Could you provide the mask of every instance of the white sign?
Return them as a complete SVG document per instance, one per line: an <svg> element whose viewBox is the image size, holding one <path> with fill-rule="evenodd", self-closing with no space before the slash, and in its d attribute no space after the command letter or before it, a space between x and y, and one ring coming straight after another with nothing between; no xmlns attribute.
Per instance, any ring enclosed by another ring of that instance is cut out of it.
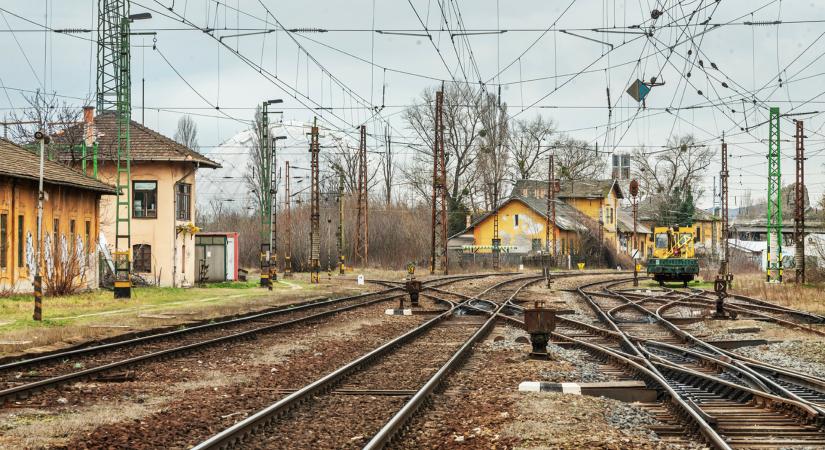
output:
<svg viewBox="0 0 825 450"><path fill-rule="evenodd" d="M357 285L364 285L365 283L364 275L360 274L359 274L357 278Z"/></svg>

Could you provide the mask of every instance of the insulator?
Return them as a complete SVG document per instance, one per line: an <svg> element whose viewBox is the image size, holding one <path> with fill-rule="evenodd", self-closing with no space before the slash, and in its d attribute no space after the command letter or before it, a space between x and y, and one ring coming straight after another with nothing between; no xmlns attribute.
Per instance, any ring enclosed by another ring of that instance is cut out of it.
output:
<svg viewBox="0 0 825 450"><path fill-rule="evenodd" d="M698 90L697 92L701 97L703 94L704 93L700 90Z"/></svg>
<svg viewBox="0 0 825 450"><path fill-rule="evenodd" d="M294 33L324 33L328 32L328 30L320 28L292 28L294 29L290 29L287 31Z"/></svg>
<svg viewBox="0 0 825 450"><path fill-rule="evenodd" d="M713 62L711 62L711 67L714 69L718 70L718 66Z"/></svg>
<svg viewBox="0 0 825 450"><path fill-rule="evenodd" d="M728 88L729 87L727 83L726 82L722 82L722 86L725 88Z"/></svg>

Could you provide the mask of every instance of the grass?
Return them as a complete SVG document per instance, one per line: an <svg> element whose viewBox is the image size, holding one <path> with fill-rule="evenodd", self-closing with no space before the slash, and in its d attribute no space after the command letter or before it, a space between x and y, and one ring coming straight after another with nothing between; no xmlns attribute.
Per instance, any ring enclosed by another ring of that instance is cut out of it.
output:
<svg viewBox="0 0 825 450"><path fill-rule="evenodd" d="M735 274L732 286L732 293L763 299L783 306L810 311L819 314L825 314L825 298L823 291L825 284L821 283L816 283L801 285L797 285L791 281L787 281L780 285L766 283L764 273Z"/></svg>
<svg viewBox="0 0 825 450"><path fill-rule="evenodd" d="M278 283L272 292L258 287L259 279L235 283L225 282L190 288L152 287L134 287L132 299L114 299L111 291L98 290L62 297L43 297L43 321L32 321L33 305L32 293L0 298L0 355L17 353L33 347L50 348L54 345L62 346L133 331L159 327L184 326L194 320L208 320L217 317L258 310L321 295L343 292L351 293L356 287L354 281L322 278L320 285L311 285L307 274L297 274L286 283Z"/></svg>

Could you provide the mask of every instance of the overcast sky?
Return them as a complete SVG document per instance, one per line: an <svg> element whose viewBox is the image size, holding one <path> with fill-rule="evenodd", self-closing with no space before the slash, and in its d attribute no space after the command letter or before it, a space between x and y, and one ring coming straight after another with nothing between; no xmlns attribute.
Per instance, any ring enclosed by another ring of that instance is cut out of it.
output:
<svg viewBox="0 0 825 450"><path fill-rule="evenodd" d="M578 0L527 1L457 0L280 2L272 0L132 0L131 13L152 12L153 19L133 23L133 31L157 31L154 50L152 36L132 37L133 118L171 137L181 114L192 114L198 124L201 149L208 156L218 145L248 127L255 105L268 98L283 98L284 119L310 121L315 114L323 126L350 133L361 123L380 131L387 120L397 142L413 142L400 114L426 88L445 82L483 82L491 92L500 88L512 121L542 115L555 121L560 131L598 145L605 152L662 146L671 134L693 133L699 141L718 148L724 131L731 150L731 208L737 207L745 191L758 199L766 194L767 106L779 106L782 113L809 113L782 119L783 184L793 182L793 118L805 120L808 188L813 199L823 196L825 152L825 82L825 4L819 1L723 0L644 1ZM93 96L95 85L96 0L4 0L0 6L0 108L5 116L26 105L21 95L39 88L62 95L69 104L80 107ZM635 79L664 81L647 96L646 109L624 92ZM711 205L712 178L719 175L718 157L707 174L701 206ZM285 29L327 29L326 33L276 31L278 21ZM91 33L60 34L43 29L92 29ZM654 23L650 15L653 8L664 12ZM396 150L409 155L415 150L398 144ZM641 24L652 36L628 27ZM201 192L220 191L221 187L201 187ZM611 116L608 107L606 88L610 89ZM286 149L304 155L306 149ZM748 25L776 21L783 24Z"/></svg>

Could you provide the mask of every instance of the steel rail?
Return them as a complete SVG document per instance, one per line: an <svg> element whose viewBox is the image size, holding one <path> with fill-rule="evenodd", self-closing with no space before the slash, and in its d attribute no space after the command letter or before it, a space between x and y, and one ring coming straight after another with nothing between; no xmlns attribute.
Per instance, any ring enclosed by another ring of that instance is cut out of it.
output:
<svg viewBox="0 0 825 450"><path fill-rule="evenodd" d="M640 356L632 355L607 348L600 345L580 340L554 331L552 336L571 342L581 347L587 348L594 352L600 353L618 362L624 366L630 367L654 385L658 385L662 390L666 391L671 401L679 410L683 419L693 422L693 426L704 438L706 442L721 450L727 450L731 448L724 440L707 422L702 412L696 410L683 399L673 387L669 385L664 377L644 366L646 359ZM587 324L569 319L563 318L563 320L594 329L600 332L606 332L611 337L620 339L624 337L618 333L591 326ZM517 319L510 318L514 321L524 326L524 322Z"/></svg>
<svg viewBox="0 0 825 450"><path fill-rule="evenodd" d="M373 292L312 302L307 302L296 305L277 308L267 311L216 322L212 322L190 327L118 341L92 346L85 346L68 350L27 359L20 360L0 365L0 372L50 361L64 359L68 357L87 354L133 345L139 343L145 343L160 339L237 324L313 308L375 295L381 295L400 289L394 287L389 289Z"/></svg>
<svg viewBox="0 0 825 450"><path fill-rule="evenodd" d="M690 342L714 354L706 356L715 360L717 364L723 365L728 363L720 360L722 356L731 359L731 366L735 367L735 371L745 376L766 394L778 393L790 401L798 402L805 405L819 413L823 412L822 406L803 399L780 384L742 363L736 355L718 348L682 330L674 324L662 317L661 311L672 303L676 303L681 300L672 300L668 303L661 306L654 312L643 307L636 302L631 302L624 298L641 311L652 316L659 323L685 341ZM660 357L650 354L646 349L642 348L646 355L646 359L661 359ZM605 291L618 295L615 291L610 289L618 284L613 282L606 287ZM682 293L686 300L695 296L700 291L695 291L690 294ZM649 339L644 340L663 345L669 345ZM669 346L673 348L680 348L676 346Z"/></svg>
<svg viewBox="0 0 825 450"><path fill-rule="evenodd" d="M57 387L67 383L90 378L93 375L98 375L114 369L120 369L130 367L139 363L161 359L175 355L179 355L202 348L253 336L253 335L306 322L377 303L387 301L406 295L407 294L397 294L389 297L379 298L318 313L278 323L215 338L149 353L87 369L56 376L42 380L13 387L0 391L0 404L18 398L26 398L48 388Z"/></svg>
<svg viewBox="0 0 825 450"><path fill-rule="evenodd" d="M305 304L290 308L240 318L247 321L266 316L278 315L347 301L365 297L380 295L377 298L296 318L243 331L229 334L184 345L168 348L78 371L50 377L46 379L11 387L0 391L0 405L13 399L26 398L41 391L76 381L90 378L115 369L122 369L141 363L183 354L202 348L249 337L257 334L287 327L378 303L389 301L407 295L403 293L387 296L398 289L394 288L382 291ZM149 342L158 338L157 336L167 337L182 333L187 330L176 330L178 332L166 333L115 343L121 345L105 347L109 349ZM43 360L36 359L36 364L49 360L58 359L58 355L54 354ZM430 282L452 283L459 280L454 279L446 280L434 279ZM241 319L231 319L220 324L236 323ZM84 348L79 351L71 351L72 355L83 353ZM14 364L18 367L30 359ZM207 324L211 327L217 324ZM193 327L188 330L197 330Z"/></svg>
<svg viewBox="0 0 825 450"><path fill-rule="evenodd" d="M373 437L362 449L367 450L377 450L383 448L398 436L399 432L448 376L463 363L470 353L474 345L490 332L497 320L497 316L505 306L509 302L526 287L543 280L539 279L528 281L516 289L506 302L502 302L494 311L488 313L490 317L453 355L404 405Z"/></svg>
<svg viewBox="0 0 825 450"><path fill-rule="evenodd" d="M265 426L292 408L316 395L328 390L362 366L367 365L386 354L398 346L422 334L440 322L452 316L467 300L453 306L448 310L376 348L281 399L267 407L225 429L193 447L192 450L220 449L229 447L239 442L245 437L261 427ZM502 285L522 280L524 278L517 278L503 281L486 289L475 296L476 298Z"/></svg>

